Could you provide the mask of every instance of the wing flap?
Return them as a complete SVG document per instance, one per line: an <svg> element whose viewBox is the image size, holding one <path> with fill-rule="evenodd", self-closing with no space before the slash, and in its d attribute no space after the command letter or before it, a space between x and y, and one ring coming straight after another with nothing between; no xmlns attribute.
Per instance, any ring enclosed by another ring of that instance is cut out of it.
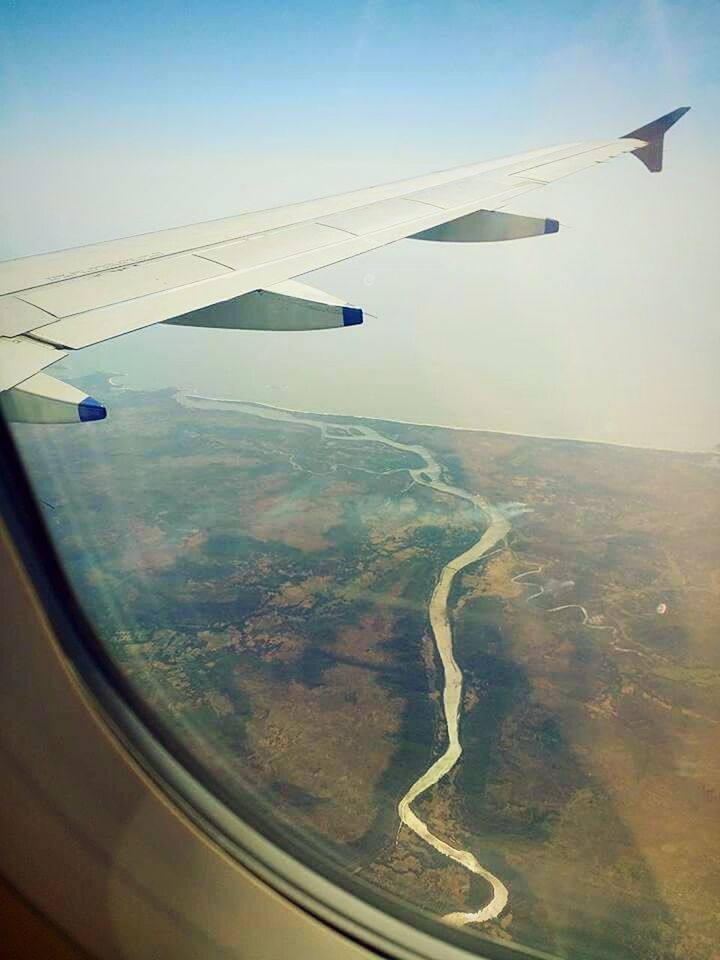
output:
<svg viewBox="0 0 720 960"><path fill-rule="evenodd" d="M30 377L66 356L67 352L46 344L40 343L28 337L21 336L12 338L0 337L0 391L11 389L26 380Z"/></svg>
<svg viewBox="0 0 720 960"><path fill-rule="evenodd" d="M228 273L230 268L195 255L190 254L125 267L98 274L66 280L23 292L17 299L41 309L50 315L48 322L119 302L134 299L203 280L208 280Z"/></svg>
<svg viewBox="0 0 720 960"><path fill-rule="evenodd" d="M565 177L622 154L632 152L633 146L626 140L616 140L611 142L594 145L578 154L551 160L546 160L510 174L511 178L519 178L541 184L546 184Z"/></svg>
<svg viewBox="0 0 720 960"><path fill-rule="evenodd" d="M14 337L47 323L52 322L55 318L35 306L13 296L0 297L0 337Z"/></svg>
<svg viewBox="0 0 720 960"><path fill-rule="evenodd" d="M484 202L497 199L509 199L529 189L535 189L537 185L531 182L523 188L518 178L486 176L472 177L435 187L427 188L411 195L412 199L420 201L449 211L482 198Z"/></svg>
<svg viewBox="0 0 720 960"><path fill-rule="evenodd" d="M417 196L381 201L362 207L334 214L321 220L322 224L339 229L356 236L364 236L391 227L417 220L428 214L428 203L417 202Z"/></svg>
<svg viewBox="0 0 720 960"><path fill-rule="evenodd" d="M241 271L335 244L342 240L349 239L349 235L327 226L314 223L308 223L287 227L225 245L204 250L202 256L212 262L221 264L233 270Z"/></svg>

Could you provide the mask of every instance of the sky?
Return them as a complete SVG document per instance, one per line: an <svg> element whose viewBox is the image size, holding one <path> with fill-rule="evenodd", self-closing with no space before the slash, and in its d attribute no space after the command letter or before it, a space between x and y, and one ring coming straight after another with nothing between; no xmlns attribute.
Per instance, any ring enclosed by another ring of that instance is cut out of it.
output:
<svg viewBox="0 0 720 960"><path fill-rule="evenodd" d="M157 327L74 354L64 367L66 378L99 369L126 373L133 387L167 386L309 410L682 449L706 449L720 442L718 233L720 121L720 3L712 2L425 2L47 3L6 1L0 35L0 258L16 257L269 207L558 143L621 135L680 105L693 110L667 135L664 173L651 176L635 158L623 158L516 199L508 211L560 220L558 235L494 244L437 244L406 241L307 276L307 281L373 313L362 328L289 335Z"/></svg>

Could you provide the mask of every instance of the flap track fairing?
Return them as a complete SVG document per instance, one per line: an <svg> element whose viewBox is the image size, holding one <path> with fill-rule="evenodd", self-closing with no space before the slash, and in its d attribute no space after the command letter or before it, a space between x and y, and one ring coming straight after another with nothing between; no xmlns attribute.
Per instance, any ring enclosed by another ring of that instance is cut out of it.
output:
<svg viewBox="0 0 720 960"><path fill-rule="evenodd" d="M38 373L11 389L0 393L0 409L7 420L14 422L37 423L73 423L104 419L108 413L102 404L79 389L43 373Z"/></svg>
<svg viewBox="0 0 720 960"><path fill-rule="evenodd" d="M529 217L489 210L481 210L412 235L409 239L414 239L447 242L485 242L511 240L559 232L558 220Z"/></svg>
<svg viewBox="0 0 720 960"><path fill-rule="evenodd" d="M363 311L333 296L296 281L289 280L268 288L259 290L164 321L169 324L196 327L290 332L326 329L363 324Z"/></svg>

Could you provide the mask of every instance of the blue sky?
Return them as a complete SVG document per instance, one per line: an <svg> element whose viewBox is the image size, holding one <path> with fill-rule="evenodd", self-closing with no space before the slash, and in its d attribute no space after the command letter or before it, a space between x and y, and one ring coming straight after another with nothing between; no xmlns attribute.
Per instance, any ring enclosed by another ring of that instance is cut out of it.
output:
<svg viewBox="0 0 720 960"><path fill-rule="evenodd" d="M463 118L476 118L476 129L491 124L494 139L518 129L512 121L520 107L523 127L532 136L534 114L583 92L601 99L584 110L589 122L617 121L617 105L602 102L619 89L627 106L655 99L665 106L685 93L716 92L719 72L716 41L720 20L717 3L593 3L532 2L366 3L36 3L5 3L3 81L5 123L15 133L33 139L49 132L82 139L102 135L113 140L149 135L171 142L184 137L189 121L200 135L224 132L224 140L237 143L239 130L252 123L271 128L273 119L283 121L264 141L286 143L290 137L306 138L312 125L331 124L342 148L379 129L411 134L431 118L439 133L464 129ZM563 112L549 128L544 116L542 130L551 137L563 134ZM562 91L569 72L575 77L574 89Z"/></svg>
<svg viewBox="0 0 720 960"><path fill-rule="evenodd" d="M248 369L231 372L213 366L229 342L219 333L197 342L187 331L161 329L101 348L73 362L141 368L151 354L161 379L188 375L228 390L239 381L254 399L399 417L682 446L720 441L720 403L715 385L717 287L715 261L720 98L720 3L561 3L374 3L6 3L0 47L1 257L12 257L266 207L548 144L625 132L680 104L694 109L668 137L667 171L652 178L635 161L621 161L530 195L515 212L558 217L569 228L555 238L463 250L408 243L323 272L311 280L368 307L381 319L356 337L351 350L336 338L282 342L245 336L238 340ZM369 405L365 384L368 369L388 385Z"/></svg>

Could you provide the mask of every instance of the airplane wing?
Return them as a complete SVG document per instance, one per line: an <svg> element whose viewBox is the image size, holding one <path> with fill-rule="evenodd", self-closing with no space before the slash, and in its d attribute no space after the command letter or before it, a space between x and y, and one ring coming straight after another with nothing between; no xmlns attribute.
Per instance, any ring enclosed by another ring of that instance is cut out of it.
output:
<svg viewBox="0 0 720 960"><path fill-rule="evenodd" d="M620 138L555 146L335 196L209 222L0 263L0 403L8 419L37 422L101 419L106 414L103 405L41 371L72 351L158 323L239 329L301 330L348 326L362 323L362 310L297 281L304 274L405 238L455 242L498 241L558 232L558 221L503 213L502 208L520 195L625 153L635 154L652 173L661 170L664 133L690 108L682 107Z"/></svg>

